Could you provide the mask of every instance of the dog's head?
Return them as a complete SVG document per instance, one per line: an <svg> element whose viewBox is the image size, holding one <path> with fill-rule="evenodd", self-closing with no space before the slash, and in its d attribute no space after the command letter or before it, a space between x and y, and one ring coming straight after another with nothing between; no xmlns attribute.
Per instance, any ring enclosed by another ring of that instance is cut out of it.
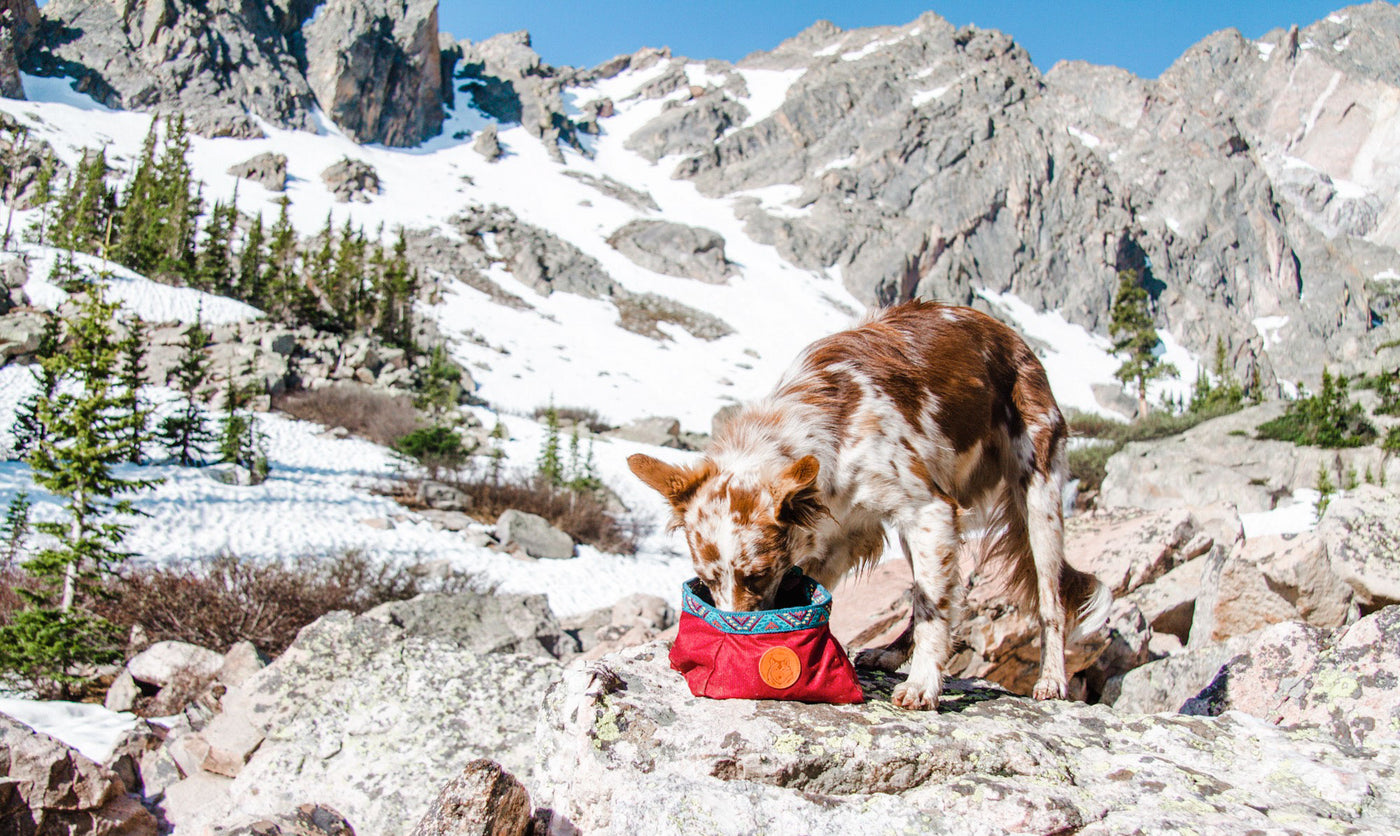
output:
<svg viewBox="0 0 1400 836"><path fill-rule="evenodd" d="M790 567L804 562L814 547L812 527L825 512L816 487L820 463L811 455L773 469L771 474L756 477L723 472L708 458L693 466L674 466L640 453L628 459L632 472L669 501L672 507L671 528L684 530L697 575L710 590L716 608L732 611L772 609L782 577Z"/></svg>

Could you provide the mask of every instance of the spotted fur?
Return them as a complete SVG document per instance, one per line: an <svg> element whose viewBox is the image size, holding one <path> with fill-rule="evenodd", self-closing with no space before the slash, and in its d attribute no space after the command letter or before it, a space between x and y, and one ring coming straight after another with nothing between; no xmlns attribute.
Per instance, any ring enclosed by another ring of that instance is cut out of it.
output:
<svg viewBox="0 0 1400 836"><path fill-rule="evenodd" d="M1041 620L1042 666L1034 697L1065 697L1064 642L1071 621L1084 633L1102 626L1111 599L1105 586L1064 562L1061 496L1066 477L1066 427L1041 364L1024 341L1005 325L972 309L913 302L881 311L856 328L820 339L807 348L769 396L748 406L719 430L698 465L675 467L638 453L628 460L634 473L672 502L672 527L684 531L697 571L721 609L744 611L771 608L782 574L794 564L830 589L849 571L877 562L884 550L886 524L894 528L914 572L913 617L907 633L889 647L863 654L858 663L894 669L910 661L910 676L894 693L895 704L918 709L936 708L951 647L950 630L957 603L957 549L968 520L985 532L979 574L1001 577L1009 597Z"/></svg>

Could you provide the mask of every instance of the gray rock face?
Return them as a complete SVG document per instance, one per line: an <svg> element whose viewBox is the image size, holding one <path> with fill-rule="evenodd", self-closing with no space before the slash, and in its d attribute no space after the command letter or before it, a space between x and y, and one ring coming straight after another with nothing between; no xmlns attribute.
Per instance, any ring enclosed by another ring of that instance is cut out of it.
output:
<svg viewBox="0 0 1400 836"><path fill-rule="evenodd" d="M285 155L269 152L265 152L228 168L227 173L259 184L270 191L283 192L286 188L288 160Z"/></svg>
<svg viewBox="0 0 1400 836"><path fill-rule="evenodd" d="M1242 711L1278 725L1305 724L1318 727L1323 734L1346 745L1374 747L1400 742L1400 683L1395 674L1400 654L1400 607L1390 605L1346 628L1335 632L1293 622L1277 625L1259 635L1247 652L1231 660L1199 695L1182 710L1186 713L1215 716L1229 710Z"/></svg>
<svg viewBox="0 0 1400 836"><path fill-rule="evenodd" d="M229 822L237 816L274 816L307 804L320 804L340 812L357 833L408 834L444 785L474 759L490 756L516 775L529 775L535 752L531 734L540 697L558 675L557 661L536 656L476 652L453 641L426 618L412 619L400 613L402 627L382 618L333 613L306 627L283 655L222 698L224 725L242 724L244 733L260 740L232 780L206 770L182 753L207 754L209 744L236 738L211 724L203 732L179 737L160 751L184 758L183 779L165 789L164 811L179 832ZM418 627L432 627L428 635L417 634Z"/></svg>
<svg viewBox="0 0 1400 836"><path fill-rule="evenodd" d="M1331 472L1371 472L1391 484L1400 484L1400 459L1387 455L1377 446L1338 450L1296 446L1288 442L1254 439L1257 426L1283 413L1284 404L1275 402L1253 407L1203 423L1179 435L1158 441L1130 443L1109 459L1099 501L1101 506L1163 509L1192 503L1232 502L1242 513L1271 510L1280 498L1315 485L1319 466Z"/></svg>
<svg viewBox="0 0 1400 836"><path fill-rule="evenodd" d="M529 33L522 31L497 35L478 43L461 41L462 59L454 78L458 92L469 94L471 105L500 122L521 124L533 135L541 139L556 160L562 161L559 142L583 151L578 135L578 127L567 114L562 95L564 86L575 77L570 68L556 68L544 63L532 48ZM489 159L495 158L487 149L477 148Z"/></svg>
<svg viewBox="0 0 1400 836"><path fill-rule="evenodd" d="M321 172L321 179L340 203L354 201L368 203L371 196L380 192L380 184L376 170L369 164L361 160L344 157Z"/></svg>
<svg viewBox="0 0 1400 836"><path fill-rule="evenodd" d="M1280 729L1240 716L1125 718L1102 706L1025 700L960 681L949 684L947 708L936 712L901 712L888 702L898 677L872 676L861 680L868 702L847 707L784 702L695 699L667 663L665 645L652 644L607 657L592 668L573 667L547 697L539 735L540 769L537 804L552 810L556 827L566 824L583 832L681 834L917 832L926 833L1080 832L1085 834L1258 831L1322 829L1344 823L1359 832L1383 833L1400 821L1400 790L1395 773L1396 742L1376 739L1374 755L1316 737L1308 730ZM1325 790L1311 775L1337 776Z"/></svg>
<svg viewBox="0 0 1400 836"><path fill-rule="evenodd" d="M575 556L575 546L571 536L553 526L545 519L536 515L511 509L502 513L496 523L497 536L503 546L517 545L531 557L554 559L567 559Z"/></svg>
<svg viewBox="0 0 1400 836"><path fill-rule="evenodd" d="M440 132L442 120L442 71L436 0L398 0L379 4L366 0L327 0L303 29L306 60L306 78L324 112L356 142L378 142L391 146L413 146Z"/></svg>
<svg viewBox="0 0 1400 836"><path fill-rule="evenodd" d="M34 0L0 0L0 96L16 99L24 99L25 95L19 73L19 67L34 38L40 19L39 12Z"/></svg>
<svg viewBox="0 0 1400 836"><path fill-rule="evenodd" d="M137 0L122 4L84 0L55 0L44 5L45 32L42 45L33 48L26 63L39 74L75 77L75 87L111 107L185 114L190 129L205 136L257 137L263 134L252 117L260 117L278 125L309 130L314 128L310 113L315 100L289 45L285 13L275 5L238 0Z"/></svg>
<svg viewBox="0 0 1400 836"><path fill-rule="evenodd" d="M474 654L509 654L551 659L564 658L578 651L577 644L564 633L543 595L525 595L498 593L466 593L456 594L426 593L408 601L387 602L365 613L363 617L395 626L414 636L450 642Z"/></svg>
<svg viewBox="0 0 1400 836"><path fill-rule="evenodd" d="M867 302L887 303L917 296L994 307L977 294L1011 290L1036 307L1058 309L1072 321L1103 333L1118 269L1142 269L1163 325L1202 355L1222 336L1239 379L1316 381L1321 366L1369 368L1398 361L1394 283L1370 278L1396 266L1400 221L1393 199L1400 184L1393 167L1370 167L1358 149L1383 143L1400 90L1390 54L1400 15L1393 6L1373 4L1348 10L1294 33L1274 32L1254 44L1229 31L1197 44L1155 82L1119 70L1069 62L1042 76L1009 37L971 27L959 30L931 14L902 27L849 31L816 26L772 50L744 58L738 68L800 71L777 111L746 126L735 119L721 90L679 101L629 137L631 147L653 160L670 153L690 154L675 170L710 195L730 195L782 183L799 187L799 197L773 210L754 200L742 209L750 233L805 268L839 267L850 289ZM686 83L684 73L667 72L639 95L665 95Z"/></svg>
<svg viewBox="0 0 1400 836"><path fill-rule="evenodd" d="M125 786L116 774L48 736L37 732L7 715L0 714L0 812L8 832L19 834L122 834L126 836L156 836L159 830L156 820L136 799L128 795Z"/></svg>
<svg viewBox="0 0 1400 836"><path fill-rule="evenodd" d="M636 220L626 224L614 232L608 239L608 244L640 266L655 272L712 283L723 283L730 273L730 264L725 256L723 237L713 231L668 221Z"/></svg>
<svg viewBox="0 0 1400 836"><path fill-rule="evenodd" d="M1317 528L1317 535L1325 542L1332 570L1354 589L1361 602L1368 607L1400 603L1400 495L1377 486L1363 485L1330 502Z"/></svg>

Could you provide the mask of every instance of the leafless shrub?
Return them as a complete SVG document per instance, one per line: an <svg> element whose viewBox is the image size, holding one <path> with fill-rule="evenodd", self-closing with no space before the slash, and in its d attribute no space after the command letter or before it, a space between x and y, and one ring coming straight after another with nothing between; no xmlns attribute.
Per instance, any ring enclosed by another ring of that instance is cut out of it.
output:
<svg viewBox="0 0 1400 836"><path fill-rule="evenodd" d="M332 427L342 427L353 434L387 447L420 426L417 411L408 395L395 395L352 384L341 384L313 390L304 390L281 395L273 403L274 407L296 418Z"/></svg>
<svg viewBox="0 0 1400 836"><path fill-rule="evenodd" d="M93 609L128 633L133 625L141 624L150 641L182 640L224 653L235 643L247 639L265 653L276 655L287 647L302 627L336 609L360 613L387 601L407 599L429 590L459 592L480 587L473 576L457 576L435 583L409 568L373 562L361 553L348 552L330 557L306 558L287 564L249 562L227 554L200 566L132 568L107 582L108 596Z"/></svg>

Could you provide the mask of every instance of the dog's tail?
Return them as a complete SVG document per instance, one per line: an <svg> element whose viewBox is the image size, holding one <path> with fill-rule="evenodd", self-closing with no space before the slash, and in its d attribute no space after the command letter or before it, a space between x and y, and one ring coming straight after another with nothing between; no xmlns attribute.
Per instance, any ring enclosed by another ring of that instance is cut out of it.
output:
<svg viewBox="0 0 1400 836"><path fill-rule="evenodd" d="M986 574L982 579L997 585L1024 613L1033 614L1038 610L1037 570L1025 526L1011 511L1007 504L1000 503L992 509L991 524L984 530L988 534L982 539L979 565ZM1094 575L1075 569L1060 557L1059 563L1059 588L1067 619L1074 626L1067 640L1076 641L1096 632L1106 623L1113 600L1112 591Z"/></svg>
<svg viewBox="0 0 1400 836"><path fill-rule="evenodd" d="M1113 599L1112 593L1108 586L1093 575L1075 569L1066 562L1062 564L1060 579L1061 597L1065 604L1067 614L1073 619L1075 626L1067 638L1070 643L1076 642L1100 630L1107 622Z"/></svg>

